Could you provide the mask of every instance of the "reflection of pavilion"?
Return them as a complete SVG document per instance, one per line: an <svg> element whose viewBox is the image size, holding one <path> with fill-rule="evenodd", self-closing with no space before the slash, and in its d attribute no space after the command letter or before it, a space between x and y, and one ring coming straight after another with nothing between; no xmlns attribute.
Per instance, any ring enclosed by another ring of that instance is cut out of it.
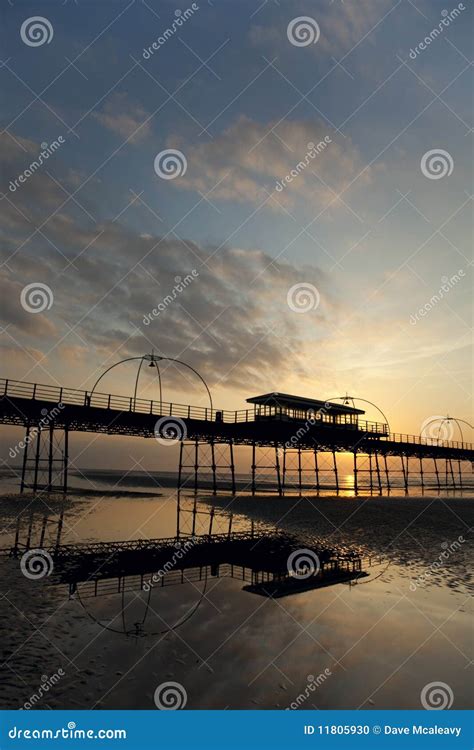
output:
<svg viewBox="0 0 474 750"><path fill-rule="evenodd" d="M247 530L233 531L232 517L215 511L196 510L193 504L189 510L181 508L181 532L176 537L78 544L60 544L61 517L59 521L56 545L41 548L55 562L51 578L54 583L68 585L70 596L78 592L81 598L122 593L134 590L150 592L170 585L206 581L210 578L230 577L245 582L244 590L275 598L360 578L366 575L361 556L354 552L341 551L322 545L308 546L296 537L276 531L256 531L252 523ZM13 557L21 557L31 549L39 550L30 526L27 533L26 541L22 542L19 529L11 553ZM208 520L207 533L199 533L204 526L196 521L196 514ZM187 531L186 514L192 519L191 531ZM219 529L219 521L224 521L227 529L224 533Z"/></svg>

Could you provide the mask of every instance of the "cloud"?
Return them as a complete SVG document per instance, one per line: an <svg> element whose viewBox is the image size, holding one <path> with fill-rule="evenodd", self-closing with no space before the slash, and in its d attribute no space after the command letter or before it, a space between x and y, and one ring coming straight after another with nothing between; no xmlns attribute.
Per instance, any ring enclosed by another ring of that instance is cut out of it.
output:
<svg viewBox="0 0 474 750"><path fill-rule="evenodd" d="M322 52L329 54L347 54L363 37L369 33L391 8L397 4L392 0L380 0L376 3L371 0L358 0L357 4L336 2L325 7L314 8L314 3L299 3L291 14L286 12L270 25L258 23L252 26L249 32L249 41L255 47L281 57L285 52L290 53L294 51L301 52L300 48L292 46L287 37L287 25L293 18L301 16L308 16L316 21L320 28L320 36L316 44L312 44L305 48L306 51L312 50L312 54L320 56Z"/></svg>
<svg viewBox="0 0 474 750"><path fill-rule="evenodd" d="M241 116L216 138L210 142L192 146L176 139L169 143L185 151L188 164L187 173L175 182L177 187L210 193L210 199L245 202L258 205L265 201L267 207L277 211L292 208L296 202L306 202L313 208L325 208L329 203L338 206L337 196L365 166L360 154L348 137L341 144L331 129L320 122L304 121L275 121L263 124ZM358 180L358 187L367 185L371 178L372 170L366 169ZM322 144L317 152L310 147L314 144Z"/></svg>
<svg viewBox="0 0 474 750"><path fill-rule="evenodd" d="M105 104L100 112L93 112L93 117L102 125L106 128L122 138L134 143L144 139L150 133L150 120L146 121L150 114L140 105L132 101L126 93L114 93Z"/></svg>

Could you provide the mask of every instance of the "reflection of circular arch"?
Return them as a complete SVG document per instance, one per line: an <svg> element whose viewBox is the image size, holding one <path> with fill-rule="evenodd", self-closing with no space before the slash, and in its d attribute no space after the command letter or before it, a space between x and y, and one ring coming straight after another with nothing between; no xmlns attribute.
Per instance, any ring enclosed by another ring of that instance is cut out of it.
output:
<svg viewBox="0 0 474 750"><path fill-rule="evenodd" d="M126 358L115 363L106 369L98 378L94 384L89 396L90 400L91 399L99 383L106 374L116 367L127 362L136 361L140 361L135 382L134 393L134 404L136 400L138 384L141 369L144 361L148 361L151 367L156 367L159 381L160 401L160 413L162 408L162 382L160 369L158 363L161 361L169 361L183 366L189 369L198 377L205 387L209 399L211 411L211 417L213 410L213 403L211 394L208 385L199 372L190 365L178 359L156 355L152 353L136 357L132 357Z"/></svg>
<svg viewBox="0 0 474 750"><path fill-rule="evenodd" d="M460 423L467 425L470 429L474 429L474 426L467 421L463 419L450 416L446 415L443 419L435 418L431 420L424 425L424 429L428 428L433 423L439 422L438 434L438 438L427 438L420 433L420 437L425 437L425 439L440 440L439 434L444 424L453 421L457 424L460 434L461 438L461 442L464 443L464 438L462 429Z"/></svg>
<svg viewBox="0 0 474 750"><path fill-rule="evenodd" d="M373 402L363 398L350 396L346 392L346 396L340 396L329 398L324 401L329 402L336 400L341 400L345 402L350 401L352 402L352 406L356 409L354 401L360 401L369 404L378 410L378 411L383 417L384 421L388 428L388 432L390 433L390 426L389 421L387 417L383 411Z"/></svg>

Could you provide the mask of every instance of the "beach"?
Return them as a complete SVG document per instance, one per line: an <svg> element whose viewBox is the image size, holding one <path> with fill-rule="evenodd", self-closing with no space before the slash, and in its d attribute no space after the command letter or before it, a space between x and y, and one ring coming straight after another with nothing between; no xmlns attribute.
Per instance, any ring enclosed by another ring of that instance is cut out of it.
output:
<svg viewBox="0 0 474 750"><path fill-rule="evenodd" d="M223 524L232 511L237 529L253 522L257 528L277 528L297 535L303 545L317 542L357 552L367 561L368 576L353 584L342 583L274 600L243 591L243 582L226 576L154 590L148 604L145 592L135 591L81 599L47 576L35 581L24 576L18 559L1 556L0 638L2 646L2 676L0 698L3 707L153 709L155 689L164 682L174 681L185 687L189 709L382 708L419 708L421 689L430 682L444 682L452 692L454 709L469 706L472 650L469 601L472 584L468 574L472 563L471 532L474 508L470 497L298 497L210 495L202 491L196 499L200 510L216 509ZM66 497L20 495L5 491L0 502L1 547L7 548L12 543L16 518L21 510L25 521L32 515L35 540L45 514L51 521L48 533L54 539L54 521L64 509L63 543L166 537L176 534L176 490L168 487L124 486L110 477L85 493L79 488ZM146 615L141 636L123 635ZM188 504L195 502L192 493L185 493ZM175 631L169 629L192 613Z"/></svg>

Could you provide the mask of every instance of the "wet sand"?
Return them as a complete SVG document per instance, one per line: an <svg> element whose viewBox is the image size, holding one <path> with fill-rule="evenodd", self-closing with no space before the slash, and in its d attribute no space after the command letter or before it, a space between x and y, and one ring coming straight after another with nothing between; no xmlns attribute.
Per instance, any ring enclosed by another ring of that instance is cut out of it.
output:
<svg viewBox="0 0 474 750"><path fill-rule="evenodd" d="M301 707L308 708L420 708L420 690L429 682L443 681L454 694L453 708L469 708L472 649L468 572L474 507L471 500L430 498L310 499L242 496L232 501L232 511L240 516L299 533L303 540L326 539L329 544L360 549L364 554L383 555L384 562L374 568L369 578L352 586L341 584L273 601L242 591L242 581L222 578L153 591L144 625L145 636L137 638L122 635L123 623L121 594L80 601L50 579L30 580L21 573L19 561L0 556L0 626L1 657L0 706L19 708L38 690L43 680L61 669L66 673L34 703L36 708L156 708L152 697L158 684L171 680L181 683L188 694L187 708L286 708L307 688L308 676L331 672ZM163 490L163 498L123 495L71 496L66 500L51 497L39 500L11 495L0 500L1 544L10 544L18 510L33 511L36 530L46 509L54 518L64 504L66 541L133 538L173 535L176 522L175 495ZM146 593L132 592L124 596L126 629L145 617ZM465 539L430 576L432 563L461 535ZM230 497L213 498L201 495L200 507L229 507ZM162 632L182 619L198 605L192 617L173 633Z"/></svg>

